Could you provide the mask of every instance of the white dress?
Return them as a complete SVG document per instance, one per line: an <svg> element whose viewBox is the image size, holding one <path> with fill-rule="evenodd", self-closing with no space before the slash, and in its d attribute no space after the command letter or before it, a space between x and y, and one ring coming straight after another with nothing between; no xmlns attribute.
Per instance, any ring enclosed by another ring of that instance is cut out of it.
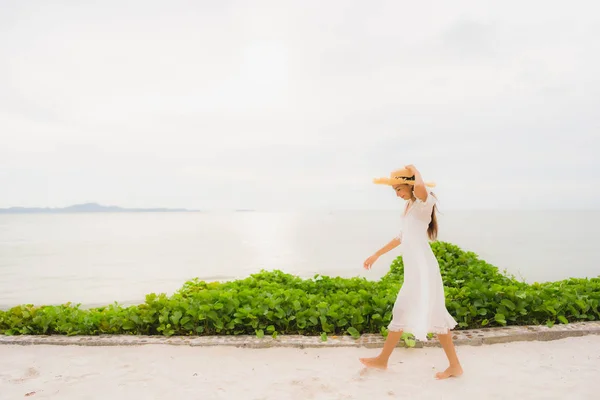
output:
<svg viewBox="0 0 600 400"><path fill-rule="evenodd" d="M446 309L443 283L438 262L430 247L427 230L436 198L429 192L426 201L416 199L406 212L402 219L402 229L399 238L401 242L400 249L404 265L404 282L398 294L393 308L392 319L388 327L389 331L402 331L413 334L419 341L426 341L428 333L445 334L458 324Z"/></svg>

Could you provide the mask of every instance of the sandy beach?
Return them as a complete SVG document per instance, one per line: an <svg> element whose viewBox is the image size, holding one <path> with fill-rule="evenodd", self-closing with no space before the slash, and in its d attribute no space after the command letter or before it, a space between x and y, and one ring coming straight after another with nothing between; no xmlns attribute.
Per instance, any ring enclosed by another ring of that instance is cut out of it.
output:
<svg viewBox="0 0 600 400"><path fill-rule="evenodd" d="M158 345L111 347L65 346L26 346L0 345L0 400L28 398L43 399L258 399L471 399L598 399L600 371L600 336L585 336L545 342L519 342L479 346L459 346L458 351L466 374L456 379L437 381L432 376L447 365L441 348L397 349L387 371L365 371L358 361L358 357L374 355L378 349L356 348L320 348L301 349L287 348L249 349L230 347L195 347Z"/></svg>

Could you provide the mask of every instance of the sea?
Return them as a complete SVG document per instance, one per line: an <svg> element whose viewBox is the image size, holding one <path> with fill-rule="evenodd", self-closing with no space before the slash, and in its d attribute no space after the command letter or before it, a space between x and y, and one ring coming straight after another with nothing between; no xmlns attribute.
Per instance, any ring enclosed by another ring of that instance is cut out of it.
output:
<svg viewBox="0 0 600 400"><path fill-rule="evenodd" d="M18 214L0 214L0 310L20 304L42 305L71 303L89 307L117 303L125 305L143 302L148 293L172 294L192 277L211 282L243 278L263 270L279 270L305 278L320 275L379 279L388 271L391 263L400 253L394 250L380 258L371 271L363 270L363 261L398 234L400 210L385 211L229 212ZM439 240L451 242L524 281L541 282L577 277L596 277L600 275L599 227L600 211L453 210L439 214Z"/></svg>

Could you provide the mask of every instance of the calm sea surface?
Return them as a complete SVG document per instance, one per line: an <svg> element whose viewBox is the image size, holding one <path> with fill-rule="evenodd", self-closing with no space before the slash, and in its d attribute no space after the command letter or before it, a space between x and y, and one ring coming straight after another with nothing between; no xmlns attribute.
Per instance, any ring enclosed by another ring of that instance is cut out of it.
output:
<svg viewBox="0 0 600 400"><path fill-rule="evenodd" d="M304 277L316 274L377 279L386 273L391 262L398 254L395 250L380 258L371 271L362 270L363 260L397 235L399 211L344 211L339 212L285 213L252 212L222 213L148 213L0 215L0 308L26 303L53 304L71 301L85 306L108 304L116 301L127 304L143 301L146 293L174 292L188 279L195 277L207 280L235 279L266 269L278 269ZM489 262L529 282L555 280L571 277L590 277L600 275L599 227L600 211L559 211L549 212L501 211L446 211L440 218L440 240L449 241L476 253Z"/></svg>

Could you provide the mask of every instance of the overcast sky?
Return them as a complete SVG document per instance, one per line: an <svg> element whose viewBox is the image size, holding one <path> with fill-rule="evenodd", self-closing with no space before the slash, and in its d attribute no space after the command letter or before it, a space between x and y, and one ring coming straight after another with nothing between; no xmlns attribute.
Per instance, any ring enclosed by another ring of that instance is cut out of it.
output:
<svg viewBox="0 0 600 400"><path fill-rule="evenodd" d="M411 162L421 169L425 179L438 182L436 191L444 208L597 208L600 203L600 77L600 6L595 1L280 1L15 1L0 0L0 206L62 206L89 201L137 208L159 206L210 209L250 208L263 209L387 209L399 206L391 190L371 183L373 179Z"/></svg>

